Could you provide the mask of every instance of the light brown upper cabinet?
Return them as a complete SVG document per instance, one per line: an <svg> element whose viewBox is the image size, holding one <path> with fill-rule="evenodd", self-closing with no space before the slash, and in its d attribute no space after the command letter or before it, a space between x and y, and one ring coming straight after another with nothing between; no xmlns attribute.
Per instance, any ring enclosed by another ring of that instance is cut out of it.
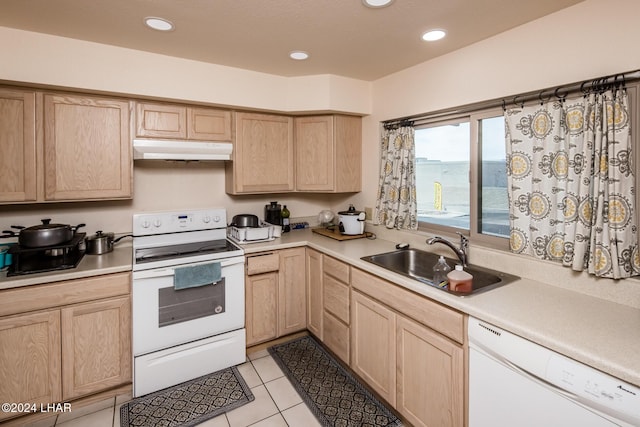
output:
<svg viewBox="0 0 640 427"><path fill-rule="evenodd" d="M153 138L184 139L198 141L231 141L232 137L231 128L231 111L208 108L192 107L181 105L136 102L136 137Z"/></svg>
<svg viewBox="0 0 640 427"><path fill-rule="evenodd" d="M0 88L0 202L23 202L36 200L36 150L35 91L7 88Z"/></svg>
<svg viewBox="0 0 640 427"><path fill-rule="evenodd" d="M132 171L130 133L131 106L127 100L71 94L59 94L9 87L0 89L0 202L13 203L82 200L124 199L132 197Z"/></svg>
<svg viewBox="0 0 640 427"><path fill-rule="evenodd" d="M119 199L132 197L132 168L130 126L131 104L128 100L84 95L45 93L43 117L44 123L44 199L48 201L79 200Z"/></svg>
<svg viewBox="0 0 640 427"><path fill-rule="evenodd" d="M312 192L356 192L361 191L361 150L362 144L361 117L334 115L323 115L295 118L296 179L295 184L297 191Z"/></svg>
<svg viewBox="0 0 640 427"><path fill-rule="evenodd" d="M313 116L292 118L285 116L237 112L235 116L235 145L231 163L227 163L226 190L228 194L243 194L289 192L293 191L326 193L355 192L361 191L361 118L352 116L334 115Z"/></svg>
<svg viewBox="0 0 640 427"><path fill-rule="evenodd" d="M294 160L293 121L291 117L277 115L237 112L235 116L235 141L231 162L226 162L226 193L233 194L271 193L294 191Z"/></svg>

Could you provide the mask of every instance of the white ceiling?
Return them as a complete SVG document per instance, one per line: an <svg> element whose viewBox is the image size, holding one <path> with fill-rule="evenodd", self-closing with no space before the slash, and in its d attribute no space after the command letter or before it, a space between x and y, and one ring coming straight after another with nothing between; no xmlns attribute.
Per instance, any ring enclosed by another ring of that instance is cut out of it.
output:
<svg viewBox="0 0 640 427"><path fill-rule="evenodd" d="M50 34L152 52L284 76L331 74L371 81L455 50L577 3L583 0L395 0L389 7L377 9L365 8L360 0L0 0L0 26ZM143 17L156 16L171 20L177 26L174 31L166 33L151 30L143 25ZM433 28L445 29L449 35L444 39L430 44L421 40L422 33ZM291 60L287 54L294 49L308 51L312 57L303 62Z"/></svg>

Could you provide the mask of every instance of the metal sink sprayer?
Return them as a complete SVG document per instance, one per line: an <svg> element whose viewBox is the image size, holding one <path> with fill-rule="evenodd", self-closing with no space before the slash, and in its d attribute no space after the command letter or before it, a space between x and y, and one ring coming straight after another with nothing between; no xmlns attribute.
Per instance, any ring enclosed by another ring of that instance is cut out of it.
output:
<svg viewBox="0 0 640 427"><path fill-rule="evenodd" d="M469 240L465 236L460 233L456 233L460 235L460 246L456 248L455 244L448 240L438 236L429 239L425 242L429 245L432 245L437 243L441 243L447 246L453 250L464 267L468 267L467 260L468 256L467 253Z"/></svg>

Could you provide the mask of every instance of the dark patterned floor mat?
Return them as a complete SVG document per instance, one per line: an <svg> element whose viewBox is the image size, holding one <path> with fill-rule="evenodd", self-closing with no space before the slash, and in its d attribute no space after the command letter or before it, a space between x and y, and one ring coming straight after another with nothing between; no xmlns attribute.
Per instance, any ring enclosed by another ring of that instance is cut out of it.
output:
<svg viewBox="0 0 640 427"><path fill-rule="evenodd" d="M137 398L121 406L120 414L122 427L151 427L162 426L166 427L177 426L187 427L194 426L218 415L236 408L254 400L254 396L238 371L234 366L190 381Z"/></svg>
<svg viewBox="0 0 640 427"><path fill-rule="evenodd" d="M399 419L377 399L329 354L310 335L295 340L268 348L270 353L294 386L318 420L324 427L398 426L402 425Z"/></svg>

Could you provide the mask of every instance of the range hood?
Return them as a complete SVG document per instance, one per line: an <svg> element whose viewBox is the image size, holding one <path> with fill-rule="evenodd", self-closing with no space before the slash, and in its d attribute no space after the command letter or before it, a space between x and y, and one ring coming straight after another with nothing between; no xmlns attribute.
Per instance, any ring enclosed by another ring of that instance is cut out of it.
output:
<svg viewBox="0 0 640 427"><path fill-rule="evenodd" d="M191 161L230 160L233 147L231 143L182 141L174 140L142 139L133 139L133 155L134 159L139 160L145 159L150 160L180 160Z"/></svg>

